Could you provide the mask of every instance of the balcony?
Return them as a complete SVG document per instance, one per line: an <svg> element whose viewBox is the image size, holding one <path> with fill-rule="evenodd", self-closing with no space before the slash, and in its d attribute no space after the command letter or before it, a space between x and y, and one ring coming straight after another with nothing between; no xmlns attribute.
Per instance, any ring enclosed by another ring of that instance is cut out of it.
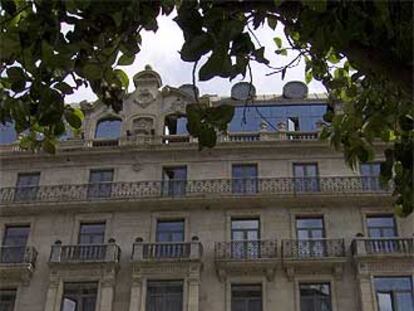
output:
<svg viewBox="0 0 414 311"><path fill-rule="evenodd" d="M391 188L386 189L365 187L364 177L352 176L330 176L326 177L292 178L288 177L264 178L254 178L254 182L249 178L248 183L249 187L240 187L241 179L213 179L177 181L176 185L174 181L152 181L120 182L97 184L79 184L49 185L30 187L9 187L0 189L0 205L7 205L33 203L46 203L46 202L67 204L67 202L94 202L113 200L123 201L144 199L177 198L204 198L209 197L216 198L246 196L284 196L291 197L332 195L336 197L345 196L381 194L385 195L390 194Z"/></svg>
<svg viewBox="0 0 414 311"><path fill-rule="evenodd" d="M306 240L290 239L282 241L282 258L283 264L289 277L293 277L296 273L324 273L328 272L337 275L341 275L343 271L343 266L346 260L346 251L344 239L312 239Z"/></svg>
<svg viewBox="0 0 414 311"><path fill-rule="evenodd" d="M353 258L381 258L383 259L389 257L393 258L398 257L414 257L414 238L366 238L359 238L354 240L353 241L351 247Z"/></svg>
<svg viewBox="0 0 414 311"><path fill-rule="evenodd" d="M20 281L27 285L33 272L35 268L35 264L37 257L37 252L34 247L18 246L0 246L0 283L4 281Z"/></svg>
<svg viewBox="0 0 414 311"><path fill-rule="evenodd" d="M104 264L109 263L116 264L119 262L120 254L120 247L113 243L109 243L107 244L98 244L76 245L64 245L56 244L52 246L49 263L54 264L87 264L92 263L98 264L102 263Z"/></svg>
<svg viewBox="0 0 414 311"><path fill-rule="evenodd" d="M242 274L246 273L263 274L270 280L274 277L275 270L277 265L277 242L272 240L241 240L243 241L215 242L215 261L217 273L220 279L224 280L228 274Z"/></svg>
<svg viewBox="0 0 414 311"><path fill-rule="evenodd" d="M200 242L192 241L194 242L169 242L147 243L138 242L134 243L133 248L132 261L147 262L179 261L183 261L200 260L202 255L202 246Z"/></svg>
<svg viewBox="0 0 414 311"><path fill-rule="evenodd" d="M201 273L203 248L201 243L195 238L190 242L167 242L145 243L138 239L136 243L133 244L133 251L131 259L133 267L133 278L137 278L139 279L144 276L164 278L169 276L176 278L185 278L188 276L192 275L198 278Z"/></svg>

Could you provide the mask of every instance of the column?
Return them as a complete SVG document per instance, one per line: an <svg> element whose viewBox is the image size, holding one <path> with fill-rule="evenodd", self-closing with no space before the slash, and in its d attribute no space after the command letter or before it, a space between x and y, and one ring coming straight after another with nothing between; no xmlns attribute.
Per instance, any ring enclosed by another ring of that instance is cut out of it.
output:
<svg viewBox="0 0 414 311"><path fill-rule="evenodd" d="M371 282L370 277L367 275L361 275L358 277L359 285L359 294L361 311L375 311L374 308L374 303L372 295Z"/></svg>
<svg viewBox="0 0 414 311"><path fill-rule="evenodd" d="M44 311L55 311L60 310L60 303L62 294L63 286L60 286L60 284L58 276L54 274L50 276L49 280L49 284L47 292L45 307Z"/></svg>
<svg viewBox="0 0 414 311"><path fill-rule="evenodd" d="M134 277L132 282L131 289L130 302L129 311L139 311L143 310L141 305L141 301L143 300L142 294L143 286L143 282L142 278L136 277Z"/></svg>
<svg viewBox="0 0 414 311"><path fill-rule="evenodd" d="M199 287L200 281L199 283L199 278L190 278L188 281L188 311L199 311Z"/></svg>
<svg viewBox="0 0 414 311"><path fill-rule="evenodd" d="M112 311L113 300L114 294L114 282L108 281L103 281L101 285L101 296L100 307L100 311Z"/></svg>

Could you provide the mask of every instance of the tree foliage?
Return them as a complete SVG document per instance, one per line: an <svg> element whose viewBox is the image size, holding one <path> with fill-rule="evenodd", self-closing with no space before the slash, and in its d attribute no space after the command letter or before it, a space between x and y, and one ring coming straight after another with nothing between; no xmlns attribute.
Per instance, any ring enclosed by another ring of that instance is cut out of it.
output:
<svg viewBox="0 0 414 311"><path fill-rule="evenodd" d="M408 1L335 1L331 0L263 1L216 1L212 0L106 1L78 0L55 1L43 0L1 0L0 23L1 60L0 75L0 122L14 121L17 132L26 133L20 141L24 148L42 148L53 153L57 137L63 134L66 122L75 129L81 126L83 112L64 104L64 97L83 85L91 87L99 99L117 111L122 110L122 101L128 86L128 77L118 66L132 64L141 46L140 30L157 31L157 16L177 10L176 22L183 31L185 42L180 52L182 60L195 63L199 80L204 81L217 76L232 79L249 74L251 61L262 63L284 78L285 73L300 58L306 61L306 81L317 80L323 82L332 97L324 120L329 124L323 130L322 137L329 140L335 148L343 148L346 159L353 167L358 161L365 162L373 159L373 143L379 141L386 142L385 161L381 168L383 182L394 180L397 211L404 216L413 211L413 148L414 144L412 95L413 89L413 33L412 4ZM216 132L224 130L233 112L228 108L216 108L200 103L187 109L190 133L199 138L201 146L213 147L216 142ZM278 23L283 23L289 46L282 46L281 38L274 38L275 57L283 57L291 51L298 53L292 62L280 68L272 68L264 55L264 48L255 39L254 30L263 25L274 30Z"/></svg>

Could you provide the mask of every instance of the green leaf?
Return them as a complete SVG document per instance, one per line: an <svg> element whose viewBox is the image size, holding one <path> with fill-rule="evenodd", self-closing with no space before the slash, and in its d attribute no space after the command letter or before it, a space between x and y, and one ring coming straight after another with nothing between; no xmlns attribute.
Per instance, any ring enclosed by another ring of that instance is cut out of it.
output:
<svg viewBox="0 0 414 311"><path fill-rule="evenodd" d="M282 39L278 37L274 37L276 38L273 38L273 40L278 48L280 49L282 46Z"/></svg>
<svg viewBox="0 0 414 311"><path fill-rule="evenodd" d="M216 76L224 77L225 78L230 76L232 72L232 66L230 57L227 54L225 50L224 53L217 51L211 55L207 62L200 68L199 73L199 81L206 81Z"/></svg>
<svg viewBox="0 0 414 311"><path fill-rule="evenodd" d="M269 26L272 30L275 30L277 26L277 22L278 22L277 18L273 16L269 16L267 19L267 22Z"/></svg>
<svg viewBox="0 0 414 311"><path fill-rule="evenodd" d="M185 61L192 62L199 60L201 56L207 53L214 48L214 42L212 38L209 34L204 33L194 37L189 38L183 45L180 53L181 59Z"/></svg>
<svg viewBox="0 0 414 311"><path fill-rule="evenodd" d="M313 74L311 70L310 70L306 72L305 75L305 81L308 85L312 80L313 78Z"/></svg>
<svg viewBox="0 0 414 311"><path fill-rule="evenodd" d="M69 107L66 108L64 114L66 120L69 124L72 127L76 129L80 128L82 125L82 121L83 113L78 109L76 109Z"/></svg>
<svg viewBox="0 0 414 311"><path fill-rule="evenodd" d="M288 50L284 48L282 49L275 50L275 53L279 55L287 56L288 55L287 51Z"/></svg>
<svg viewBox="0 0 414 311"><path fill-rule="evenodd" d="M117 69L113 71L117 77L121 82L123 88L128 89L129 81L129 79L126 73L123 71L119 69Z"/></svg>
<svg viewBox="0 0 414 311"><path fill-rule="evenodd" d="M68 84L64 82L60 82L56 84L55 85L54 87L61 91L64 94L73 94L73 88Z"/></svg>
<svg viewBox="0 0 414 311"><path fill-rule="evenodd" d="M99 64L93 63L89 63L83 67L83 73L86 78L92 80L98 80L102 78L103 76L103 72L102 68Z"/></svg>
<svg viewBox="0 0 414 311"><path fill-rule="evenodd" d="M135 58L135 55L131 55L123 54L119 59L117 64L122 66L126 66L130 65L134 62Z"/></svg>
<svg viewBox="0 0 414 311"><path fill-rule="evenodd" d="M47 152L47 153L54 154L56 153L56 142L55 142L48 138L45 138L42 143L43 150Z"/></svg>

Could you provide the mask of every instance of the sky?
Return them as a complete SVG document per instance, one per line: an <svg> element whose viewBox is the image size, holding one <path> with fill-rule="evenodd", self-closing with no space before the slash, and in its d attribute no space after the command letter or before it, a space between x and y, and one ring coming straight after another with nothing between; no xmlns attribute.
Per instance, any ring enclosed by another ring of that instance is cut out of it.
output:
<svg viewBox="0 0 414 311"><path fill-rule="evenodd" d="M161 75L163 86L167 85L177 87L186 83L192 83L192 73L193 63L187 63L181 60L179 53L184 40L181 30L173 20L173 13L169 16L160 16L158 19L159 28L156 33L150 32L142 32L142 45L141 50L137 55L135 61L132 65L119 67L127 73L130 79L129 92L133 91L134 87L132 81L132 77L138 72L144 70L145 65L149 65ZM304 64L302 61L297 67L288 69L284 80L282 82L281 73L269 76L265 76L272 71L264 65L252 62L253 79L253 83L256 89L256 94L281 94L283 86L287 82L295 80L304 81ZM255 31L257 37L266 50L265 55L270 61L272 66L282 66L288 63L296 55L290 50L288 56L281 56L274 53L276 46L272 38L279 36L283 41L284 46L289 46L284 39L282 26L279 24L276 31L271 30L267 25ZM232 81L222 78L215 78L205 82L196 81L201 95L206 94L216 94L220 96L230 96L230 92L232 85L243 80L240 75ZM66 102L79 102L83 100L92 101L97 98L90 89L82 88L73 94L66 97ZM308 85L309 93L324 93L325 89L321 83L313 81ZM244 81L249 81L248 76ZM198 68L203 64L201 61Z"/></svg>

